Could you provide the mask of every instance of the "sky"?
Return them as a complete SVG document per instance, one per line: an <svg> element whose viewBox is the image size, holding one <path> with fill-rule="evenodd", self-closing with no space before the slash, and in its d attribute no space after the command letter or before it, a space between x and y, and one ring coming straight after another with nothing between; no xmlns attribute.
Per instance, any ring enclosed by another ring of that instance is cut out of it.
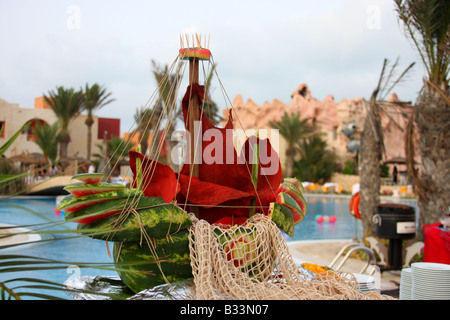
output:
<svg viewBox="0 0 450 320"><path fill-rule="evenodd" d="M99 117L121 118L121 132L132 131L135 111L146 103L158 89L152 71L152 59L161 65L171 65L177 57L180 46L180 35L198 33L209 37L209 48L217 65L217 74L212 83L213 100L222 108L228 107L227 103L240 93L246 102L250 97L258 105L277 99L289 104L292 92L302 83L306 83L314 97L320 100L331 94L337 102L345 98L362 97L368 99L376 86L384 58L394 61L399 58L399 73L413 62L417 63L407 78L393 90L404 101L415 101L421 86L425 70L418 54L405 34L395 12L393 0L270 0L185 1L171 0L162 1L146 0L111 1L101 0L88 1L74 0L0 0L0 98L24 108L34 108L34 98L47 94L58 86L79 89L87 83L103 85L116 101L95 112Z"/></svg>

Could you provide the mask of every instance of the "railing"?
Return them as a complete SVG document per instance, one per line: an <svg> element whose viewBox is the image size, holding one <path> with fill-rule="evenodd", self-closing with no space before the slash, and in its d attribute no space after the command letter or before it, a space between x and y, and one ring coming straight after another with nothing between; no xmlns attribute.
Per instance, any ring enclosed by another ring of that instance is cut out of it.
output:
<svg viewBox="0 0 450 320"><path fill-rule="evenodd" d="M375 267L376 263L375 253L369 248L357 242L352 242L352 243L345 245L339 252L331 262L329 267L336 270L340 270L345 263L353 252L364 251L367 255L367 262L359 273L364 274L369 266L371 261ZM368 275L371 276L375 273L376 268L372 268ZM342 256L348 248L348 251L342 259ZM338 262L341 257L339 264L335 267Z"/></svg>

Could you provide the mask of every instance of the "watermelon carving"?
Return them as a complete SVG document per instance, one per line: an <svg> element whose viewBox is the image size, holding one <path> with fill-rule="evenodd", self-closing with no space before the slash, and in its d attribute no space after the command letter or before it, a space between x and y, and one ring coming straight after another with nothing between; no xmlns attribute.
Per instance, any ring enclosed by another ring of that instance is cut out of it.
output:
<svg viewBox="0 0 450 320"><path fill-rule="evenodd" d="M227 260L232 262L235 267L245 268L250 266L257 258L258 251L258 247L253 235L251 226L244 228L240 226L236 225L228 229L227 232L221 235L219 238L220 243L223 245L223 249L226 255Z"/></svg>
<svg viewBox="0 0 450 320"><path fill-rule="evenodd" d="M278 192L282 192L286 193L293 198L299 206L303 216L307 214L307 205L306 201L303 196L303 192L296 186L298 185L302 186L302 184L300 183L293 183L294 180L291 179L287 181L283 181L278 190ZM303 220L303 219L300 220L296 222L296 223ZM297 181L299 180L294 179Z"/></svg>
<svg viewBox="0 0 450 320"><path fill-rule="evenodd" d="M120 214L97 220L89 224L80 224L78 228L79 232L97 239L119 242L128 241L126 242L134 241L139 242L142 238L142 233L148 237L153 238L162 237L186 228L193 224L186 212L180 208L172 204L165 204L161 198L142 198L139 202L138 206L148 206L144 209L132 209L134 213L126 209Z"/></svg>
<svg viewBox="0 0 450 320"><path fill-rule="evenodd" d="M276 197L276 202L283 205L292 211L294 221L294 225L303 220L304 216L302 211L299 205L295 200L295 199L288 194L284 192L280 192Z"/></svg>
<svg viewBox="0 0 450 320"><path fill-rule="evenodd" d="M302 183L296 178L284 178L283 183L285 183L294 187L294 189L296 188L299 193L304 193L305 191L305 190Z"/></svg>
<svg viewBox="0 0 450 320"><path fill-rule="evenodd" d="M149 288L166 283L166 279L170 282L174 282L184 280L192 277L192 270L190 262L189 239L189 232L186 228L168 237L165 236L151 239L151 245L145 241L139 242L114 242L113 252L113 256L118 273L121 279L130 289L136 293ZM162 269L164 274L160 273Z"/></svg>
<svg viewBox="0 0 450 320"><path fill-rule="evenodd" d="M154 190L154 196L146 197L141 189L127 189L124 185L101 182L103 174L83 174L72 177L81 181L68 185L65 189L71 193L60 202L57 209L65 211L65 220L79 223L78 232L97 239L105 239L115 242L114 249L114 263L123 282L131 289L136 292L170 281L177 281L192 277L192 271L190 263L189 240L187 227L193 224L186 212L171 202L173 198L166 197L168 193L162 185Z"/></svg>
<svg viewBox="0 0 450 320"><path fill-rule="evenodd" d="M99 203L91 205L76 211L72 212L65 212L65 220L78 223L88 224L98 220L115 214L123 211L125 207L130 205L136 202L135 199L131 199L127 198L122 198L114 199Z"/></svg>
<svg viewBox="0 0 450 320"><path fill-rule="evenodd" d="M142 192L135 189L123 189L125 190L113 191L107 192L84 196L80 197L75 197L74 195L70 194L63 198L57 207L57 209L61 211L74 212L95 204L119 198L125 198L131 196L136 196Z"/></svg>
<svg viewBox="0 0 450 320"><path fill-rule="evenodd" d="M105 182L91 183L78 182L66 186L64 189L74 196L78 197L111 191L122 190L126 188L125 185L117 183L109 183Z"/></svg>
<svg viewBox="0 0 450 320"><path fill-rule="evenodd" d="M77 174L72 177L72 181L74 179L80 180L81 182L88 183L96 183L100 182L104 175L103 173L79 173L81 174Z"/></svg>
<svg viewBox="0 0 450 320"><path fill-rule="evenodd" d="M287 207L281 204L275 202L271 202L269 206L269 215L274 223L283 231L290 236L294 236L294 219L292 211Z"/></svg>

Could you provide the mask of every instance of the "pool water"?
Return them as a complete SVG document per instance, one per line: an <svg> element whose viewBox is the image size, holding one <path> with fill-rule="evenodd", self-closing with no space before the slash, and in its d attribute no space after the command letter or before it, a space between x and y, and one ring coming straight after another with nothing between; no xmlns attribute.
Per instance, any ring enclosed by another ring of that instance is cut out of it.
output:
<svg viewBox="0 0 450 320"><path fill-rule="evenodd" d="M62 215L55 212L56 201L55 197L19 197L0 202L0 224L6 224L26 226L31 229L35 230L39 229L38 224L52 222L61 222L60 225L49 224L42 230L51 231L51 234L43 234L42 238L54 238L59 241L45 241L37 243L21 245L0 250L0 255L15 254L39 257L60 261L68 262L67 264L57 264L63 268L50 270L42 270L0 273L0 281L13 278L30 277L52 281L63 284L70 276L94 276L98 275L111 276L118 276L114 270L101 270L93 268L79 268L69 262L82 262L87 264L98 263L107 263L111 269L112 259L108 255L105 242L78 235L73 232L77 228L77 223L66 223ZM39 292L66 299L71 298L66 292L55 290L30 290L25 291ZM38 216L17 206L28 208L42 215ZM18 282L10 287L14 287L24 283ZM108 244L112 252L112 243ZM24 299L33 299L33 297L24 297Z"/></svg>
<svg viewBox="0 0 450 320"><path fill-rule="evenodd" d="M101 270L93 268L78 268L70 264L70 262L100 263L112 264L112 259L108 254L106 243L100 240L96 240L83 236L79 236L74 232L66 232L76 230L77 224L64 222L64 216L55 212L56 197L18 197L6 200L0 198L0 224L8 224L25 226L40 224L50 221L62 223L46 229L51 230L52 234L43 237L53 237L59 240L18 246L0 250L0 254L19 254L46 258L61 261L69 262L60 269L48 270L25 271L10 273L0 273L0 282L12 278L31 277L63 283L70 277L77 276L118 276L114 270ZM304 220L296 225L293 238L285 235L287 241L326 239L360 239L362 234L362 225L360 220L356 220L349 212L349 196L323 195L316 195L306 194L305 198L308 205L308 212ZM328 222L318 223L316 219L317 215L328 216L335 216L337 220L333 223ZM66 299L72 299L66 292L52 291L51 295ZM417 214L418 210L415 200L393 200L415 207ZM36 211L41 217L23 209L23 207ZM108 243L109 247L112 251L113 243ZM36 225L30 228L36 229Z"/></svg>
<svg viewBox="0 0 450 320"><path fill-rule="evenodd" d="M362 234L362 224L360 220L356 219L350 214L349 207L349 197L344 197L330 196L304 195L308 206L308 210L304 220L296 225L293 237L285 237L287 241L326 239L347 239L360 238ZM326 222L318 223L316 219L318 215L329 217L335 216L336 222Z"/></svg>
<svg viewBox="0 0 450 320"><path fill-rule="evenodd" d="M361 220L355 219L350 213L349 206L350 196L346 195L327 195L305 194L305 199L308 206L308 210L304 220L298 223L295 227L294 237L285 236L287 241L309 240L328 239L356 239L360 240L363 234L363 229ZM399 203L415 207L416 217L418 216L419 212L416 199L406 199L387 197L382 197L379 202L390 202ZM337 219L334 223L326 222L318 223L316 219L318 215L330 217L333 216Z"/></svg>

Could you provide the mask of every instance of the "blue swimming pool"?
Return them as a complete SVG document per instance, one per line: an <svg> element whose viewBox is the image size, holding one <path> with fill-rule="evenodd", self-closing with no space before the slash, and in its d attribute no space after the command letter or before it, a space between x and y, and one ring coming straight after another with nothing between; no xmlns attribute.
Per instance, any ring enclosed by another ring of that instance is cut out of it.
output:
<svg viewBox="0 0 450 320"><path fill-rule="evenodd" d="M0 273L0 281L13 278L32 277L62 283L72 276L117 275L114 270L100 270L93 268L79 268L71 266L70 262L84 262L88 264L99 263L111 264L112 260L108 255L105 242L77 235L74 231L76 227L76 223L68 223L64 221L64 217L59 214L55 213L56 197L17 197L17 198L0 201L0 224L6 224L26 226L34 230L41 229L52 233L42 235L43 238L55 238L59 241L47 241L31 244L27 244L0 250L0 255L13 254L41 257L69 263L65 265L55 263L62 268L43 271L42 270ZM52 295L66 299L71 298L65 292L51 291ZM10 287L20 286L23 282L18 282ZM49 292L42 290L26 290L36 292ZM21 208L33 209L34 213Z"/></svg>
<svg viewBox="0 0 450 320"><path fill-rule="evenodd" d="M356 219L350 214L349 207L350 196L346 195L326 195L306 194L305 197L308 207L308 212L304 220L296 225L295 232L293 237L285 237L287 241L309 240L328 239L360 239L363 232L361 221ZM410 199L404 199L388 197L382 197L379 202L393 202L405 204L414 207L417 215L419 213L416 200ZM333 223L325 222L319 224L316 220L317 215L328 216L328 217L335 216L337 220Z"/></svg>
<svg viewBox="0 0 450 320"><path fill-rule="evenodd" d="M10 199L0 199L0 224L23 225L21 226L34 225L30 228L36 229L39 224L51 222L60 224L45 228L53 233L44 237L56 237L58 241L43 242L36 244L31 244L5 249L0 249L0 255L9 254L17 254L40 257L67 262L103 263L112 264L112 258L108 256L108 250L105 242L82 236L76 236L76 223L66 223L63 216L55 212L56 197L18 197ZM305 197L308 205L308 213L303 221L296 225L294 237L285 236L287 241L326 239L345 239L360 238L362 233L362 226L360 220L356 221L348 211L350 196L322 195L307 194ZM113 270L101 270L93 268L80 268L68 267L70 263L58 269L44 271L40 270L0 273L0 282L9 279L23 277L33 277L62 283L72 276L114 276L118 274ZM316 215L336 216L336 223L316 223ZM417 212L417 206L415 200L401 200L391 199L388 201L398 201L415 207ZM67 299L71 297L64 292L52 291L52 295ZM27 208L34 211L33 213L22 208ZM112 244L108 246L112 249Z"/></svg>

